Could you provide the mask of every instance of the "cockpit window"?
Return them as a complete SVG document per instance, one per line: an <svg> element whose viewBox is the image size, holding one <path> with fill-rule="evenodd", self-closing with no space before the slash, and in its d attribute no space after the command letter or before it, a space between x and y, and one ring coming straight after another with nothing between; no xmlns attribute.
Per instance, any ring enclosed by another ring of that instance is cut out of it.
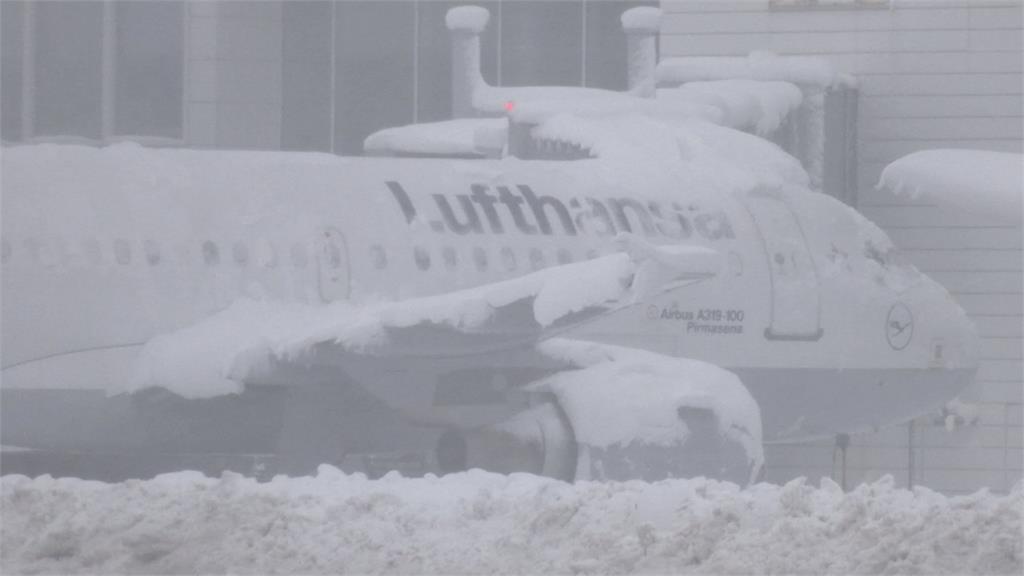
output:
<svg viewBox="0 0 1024 576"><path fill-rule="evenodd" d="M865 241L864 252L865 257L874 261L882 267L886 267L886 254L873 242L870 240Z"/></svg>

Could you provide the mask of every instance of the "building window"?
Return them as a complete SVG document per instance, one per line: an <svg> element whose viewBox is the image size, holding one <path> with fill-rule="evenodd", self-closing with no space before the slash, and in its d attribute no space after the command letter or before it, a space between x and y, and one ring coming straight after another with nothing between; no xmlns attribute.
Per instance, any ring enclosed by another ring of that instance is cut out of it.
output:
<svg viewBox="0 0 1024 576"><path fill-rule="evenodd" d="M183 139L185 32L185 5L182 0L134 1L64 1L44 2L3 2L3 113L3 139L8 140L28 140L36 138L75 137L96 141L133 137L178 142Z"/></svg>

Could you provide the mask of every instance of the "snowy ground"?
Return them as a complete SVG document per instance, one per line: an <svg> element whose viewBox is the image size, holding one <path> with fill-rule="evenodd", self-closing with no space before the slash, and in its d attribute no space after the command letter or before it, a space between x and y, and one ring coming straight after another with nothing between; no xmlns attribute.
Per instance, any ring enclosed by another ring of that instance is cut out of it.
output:
<svg viewBox="0 0 1024 576"><path fill-rule="evenodd" d="M524 475L502 476L475 471L441 478L405 479L393 475L374 481L323 466L315 478L279 478L263 484L231 473L216 480L189 471L116 484L46 478L2 477L2 573L132 572L137 573L741 573L890 574L895 573L1020 574L1022 570L1021 514L1024 501L1020 484L1008 497L980 492L971 496L949 498L926 489L898 490L885 480L844 493L830 481L817 488L796 480L784 486L762 484L743 491L733 485L700 480L641 483L565 483Z"/></svg>

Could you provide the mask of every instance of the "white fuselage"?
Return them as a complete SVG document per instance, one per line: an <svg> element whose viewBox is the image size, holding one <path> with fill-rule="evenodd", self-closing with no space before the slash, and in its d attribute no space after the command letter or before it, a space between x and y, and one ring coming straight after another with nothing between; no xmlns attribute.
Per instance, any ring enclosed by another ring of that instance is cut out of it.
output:
<svg viewBox="0 0 1024 576"><path fill-rule="evenodd" d="M42 146L3 150L3 390L102 390L131 375L135 355L150 338L192 325L246 296L316 303L345 299L356 303L438 294L510 278L533 270L611 252L613 235L628 231L654 244L684 243L710 247L723 255L724 269L716 278L672 291L574 330L567 335L707 361L736 371L761 405L766 440L853 432L915 416L945 402L969 382L976 365L973 332L962 312L940 286L898 261L884 234L848 207L824 195L793 187L713 194L663 177L629 189L600 178L592 161L548 162L363 159L309 154L146 150L132 146L106 149ZM372 393L375 382L359 382Z"/></svg>

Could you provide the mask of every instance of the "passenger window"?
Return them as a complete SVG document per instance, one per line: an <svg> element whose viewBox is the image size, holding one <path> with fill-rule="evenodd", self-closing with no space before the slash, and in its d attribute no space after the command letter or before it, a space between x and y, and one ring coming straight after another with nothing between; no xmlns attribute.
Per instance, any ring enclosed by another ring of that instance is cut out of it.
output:
<svg viewBox="0 0 1024 576"><path fill-rule="evenodd" d="M27 252L28 252L30 261L34 263L39 263L40 259L40 244L38 240L33 238L29 238L24 241L24 245Z"/></svg>
<svg viewBox="0 0 1024 576"><path fill-rule="evenodd" d="M89 238L83 242L83 249L87 264L91 266L99 266L102 262L102 250L99 241L94 238Z"/></svg>
<svg viewBox="0 0 1024 576"><path fill-rule="evenodd" d="M206 265L213 266L218 265L220 261L219 254L219 250L217 246L214 242L208 240L202 243L202 250L203 260Z"/></svg>
<svg viewBox="0 0 1024 576"><path fill-rule="evenodd" d="M545 264L543 251L538 248L532 248L529 252L530 265L533 270L539 270L545 268Z"/></svg>
<svg viewBox="0 0 1024 576"><path fill-rule="evenodd" d="M296 243L291 246L289 253L292 266L296 268L302 269L306 267L308 263L308 258L304 244Z"/></svg>
<svg viewBox="0 0 1024 576"><path fill-rule="evenodd" d="M247 247L244 243L236 242L232 248L232 254L234 262L241 267L247 266L249 259L249 252Z"/></svg>
<svg viewBox="0 0 1024 576"><path fill-rule="evenodd" d="M571 253L566 249L563 248L558 250L557 255L557 260L560 265L568 264L573 262L573 258Z"/></svg>
<svg viewBox="0 0 1024 576"><path fill-rule="evenodd" d="M151 266L158 266L162 258L159 246L154 240L146 240L144 243L144 252L147 263Z"/></svg>
<svg viewBox="0 0 1024 576"><path fill-rule="evenodd" d="M10 259L12 251L10 245L6 239L3 239L0 243L1 248L0 251L0 262L6 264Z"/></svg>
<svg viewBox="0 0 1024 576"><path fill-rule="evenodd" d="M501 249L501 257L504 268L508 271L514 271L517 267L516 257L512 248L506 246Z"/></svg>
<svg viewBox="0 0 1024 576"><path fill-rule="evenodd" d="M457 254L454 248L448 246L443 248L442 255L444 263L446 269L453 270L457 267Z"/></svg>
<svg viewBox="0 0 1024 576"><path fill-rule="evenodd" d="M473 253L473 257L476 268L480 271L486 271L488 267L488 259L486 250L480 246L474 248Z"/></svg>
<svg viewBox="0 0 1024 576"><path fill-rule="evenodd" d="M114 241L113 249L116 262L121 265L129 265L131 261L131 247L127 240L122 239L118 239Z"/></svg>
<svg viewBox="0 0 1024 576"><path fill-rule="evenodd" d="M258 243L256 259L259 265L266 268L274 268L277 264L277 254L272 244L267 241L262 241Z"/></svg>
<svg viewBox="0 0 1024 576"><path fill-rule="evenodd" d="M416 247L414 251L414 258L417 266L420 270L425 271L429 269L431 264L431 260L429 252L424 247Z"/></svg>
<svg viewBox="0 0 1024 576"><path fill-rule="evenodd" d="M371 261L376 269L383 269L387 267L388 263L385 249L380 244L374 244L370 248Z"/></svg>

